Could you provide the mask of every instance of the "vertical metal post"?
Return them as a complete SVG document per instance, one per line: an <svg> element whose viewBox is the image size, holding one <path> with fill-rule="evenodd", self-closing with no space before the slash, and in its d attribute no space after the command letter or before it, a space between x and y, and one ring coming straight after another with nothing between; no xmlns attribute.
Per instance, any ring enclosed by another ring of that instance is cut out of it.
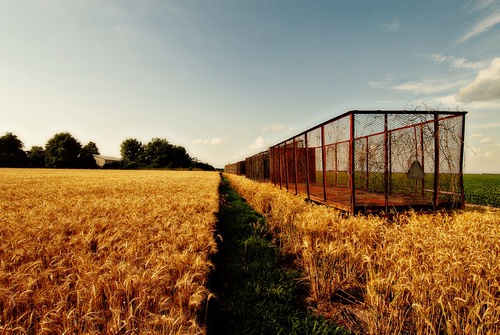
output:
<svg viewBox="0 0 500 335"><path fill-rule="evenodd" d="M414 137L415 145L415 161L418 161L419 156L418 155L418 151L419 147L418 143L417 130L416 126L413 126ZM414 192L416 197L418 194L418 185L419 187L418 179L415 179L415 188Z"/></svg>
<svg viewBox="0 0 500 335"><path fill-rule="evenodd" d="M386 112L384 115L384 194L385 210L387 213L388 209L388 204L389 184L389 147L388 124L388 116Z"/></svg>
<svg viewBox="0 0 500 335"><path fill-rule="evenodd" d="M304 147L305 152L306 170L306 185L307 197L310 201L310 175L309 156L308 138L307 134L309 133L305 133L304 135L305 141L304 139L305 149Z"/></svg>
<svg viewBox="0 0 500 335"><path fill-rule="evenodd" d="M289 189L289 185L288 172L289 168L287 150L287 145L285 141L284 146L284 162L285 176L285 180L287 192Z"/></svg>
<svg viewBox="0 0 500 335"><path fill-rule="evenodd" d="M436 111L434 114L434 151L435 149L434 156L434 187L433 204L436 209L439 204L439 187L440 153L440 142L439 119L439 115Z"/></svg>
<svg viewBox="0 0 500 335"><path fill-rule="evenodd" d="M282 162L281 153L281 147L282 146L278 145L278 158L279 180L280 190L282 187L282 167L281 160Z"/></svg>
<svg viewBox="0 0 500 335"><path fill-rule="evenodd" d="M463 181L463 169L464 151L465 129L465 113L461 115L462 121L462 126L460 142L461 143L460 148L460 156L459 177L459 184L461 195L461 209L465 209L465 193Z"/></svg>
<svg viewBox="0 0 500 335"><path fill-rule="evenodd" d="M350 143L349 152L349 183L351 200L350 207L351 214L355 214L355 208L356 200L355 191L356 193L355 186L355 175L354 177L355 169L355 161L354 157L355 153L355 126L354 124L355 120L354 113L350 113L350 136L349 145Z"/></svg>
<svg viewBox="0 0 500 335"><path fill-rule="evenodd" d="M424 145L424 137L423 124L420 124L420 137L421 159L421 163L422 167L424 170L425 171L425 164ZM425 195L425 190L424 192L425 186L425 173L424 174L424 178L422 178L421 183L421 193L422 199Z"/></svg>
<svg viewBox="0 0 500 335"><path fill-rule="evenodd" d="M334 172L335 170L334 179L334 183L337 188L338 184L338 143L335 143L334 148Z"/></svg>
<svg viewBox="0 0 500 335"><path fill-rule="evenodd" d="M324 125L322 125L321 128L321 141L322 161L322 168L323 172L322 177L324 199L325 204L327 201L327 189L326 168L326 153L325 142Z"/></svg>
<svg viewBox="0 0 500 335"><path fill-rule="evenodd" d="M365 162L366 168L366 184L365 187L367 192L369 188L369 144L368 135L366 138L366 158L365 156L366 164Z"/></svg>
<svg viewBox="0 0 500 335"><path fill-rule="evenodd" d="M294 165L295 191L296 196L298 193L298 166L296 150L296 139L294 136L293 140L292 145Z"/></svg>

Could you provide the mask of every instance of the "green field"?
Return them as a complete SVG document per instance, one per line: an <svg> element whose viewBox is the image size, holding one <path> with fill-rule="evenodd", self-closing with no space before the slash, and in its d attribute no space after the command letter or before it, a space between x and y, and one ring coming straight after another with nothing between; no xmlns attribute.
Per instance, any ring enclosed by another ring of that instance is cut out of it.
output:
<svg viewBox="0 0 500 335"><path fill-rule="evenodd" d="M485 205L497 207L500 207L500 174L464 174L464 184L466 200L466 203L472 204Z"/></svg>

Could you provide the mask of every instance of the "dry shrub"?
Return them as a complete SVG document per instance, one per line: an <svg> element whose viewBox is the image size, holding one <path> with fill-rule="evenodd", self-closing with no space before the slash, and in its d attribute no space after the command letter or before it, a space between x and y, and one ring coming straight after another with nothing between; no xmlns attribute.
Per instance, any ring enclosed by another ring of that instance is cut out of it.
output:
<svg viewBox="0 0 500 335"><path fill-rule="evenodd" d="M269 184L257 183L238 176L228 175L233 185L247 200L254 207L265 215L284 251L299 255L304 271L311 286L311 295L319 305L333 307L339 300L345 307L349 305L361 307L364 311L355 310L355 320L350 324L361 323L366 327L352 329L358 333L381 334L499 334L500 328L500 212L458 212L451 214L403 215L391 222L376 216L343 217L338 211L322 206L306 203L302 198L283 191ZM322 309L331 315L336 313Z"/></svg>
<svg viewBox="0 0 500 335"><path fill-rule="evenodd" d="M204 326L196 322L197 314L209 293L204 284L211 267L209 255L215 251L216 245L213 236L218 200L217 188L219 181L217 173L158 171L108 171L14 170L0 170L2 182L0 186L0 333L39 334L67 333L180 334L205 334Z"/></svg>

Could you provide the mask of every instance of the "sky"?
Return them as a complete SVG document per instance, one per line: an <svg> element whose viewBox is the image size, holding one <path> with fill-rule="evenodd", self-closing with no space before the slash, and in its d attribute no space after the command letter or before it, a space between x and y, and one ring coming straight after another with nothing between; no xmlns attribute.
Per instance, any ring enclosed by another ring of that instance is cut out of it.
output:
<svg viewBox="0 0 500 335"><path fill-rule="evenodd" d="M57 132L69 132L84 145L93 140L103 155L120 157L120 145L126 138L135 138L145 144L155 137L164 138L173 144L185 147L191 156L218 167L241 160L322 122L351 110L430 109L467 111L464 172L500 173L500 0L461 1L457 0L386 1L222 0L135 1L71 0L0 0L0 136L12 131L24 144L27 151L33 146L43 146Z"/></svg>

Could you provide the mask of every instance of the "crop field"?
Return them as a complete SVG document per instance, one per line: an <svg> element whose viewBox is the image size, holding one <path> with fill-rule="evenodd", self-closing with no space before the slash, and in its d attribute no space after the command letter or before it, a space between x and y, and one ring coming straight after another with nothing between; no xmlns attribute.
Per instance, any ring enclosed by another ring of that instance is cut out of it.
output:
<svg viewBox="0 0 500 335"><path fill-rule="evenodd" d="M7 334L205 334L205 327L197 321L197 313L205 307L205 301L210 294L205 284L212 266L209 257L217 250L213 235L218 207L218 186L220 179L216 172L59 170L0 169L0 333Z"/></svg>
<svg viewBox="0 0 500 335"><path fill-rule="evenodd" d="M296 261L301 267L306 280L310 285L311 307L358 334L500 334L500 213L496 211L457 211L453 213L418 214L411 213L395 217L391 220L376 216L355 216L347 217L330 208L305 202L302 197L296 196L264 183L259 183L234 175L227 175L233 187L259 212L266 218L269 231L274 232L276 240L285 252L296 257Z"/></svg>
<svg viewBox="0 0 500 335"><path fill-rule="evenodd" d="M500 174L464 174L464 186L467 204L468 203L489 206L500 207Z"/></svg>

